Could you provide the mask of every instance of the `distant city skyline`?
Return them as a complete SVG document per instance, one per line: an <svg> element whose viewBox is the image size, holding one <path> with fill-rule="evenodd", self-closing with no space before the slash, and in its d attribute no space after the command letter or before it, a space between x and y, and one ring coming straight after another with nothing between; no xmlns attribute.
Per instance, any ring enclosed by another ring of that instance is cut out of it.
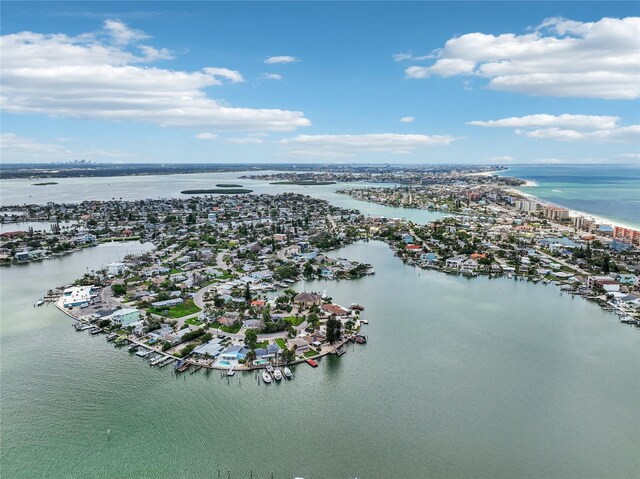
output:
<svg viewBox="0 0 640 479"><path fill-rule="evenodd" d="M2 29L1 157L3 163L40 162L84 160L105 163L270 163L477 164L640 163L640 5L630 2L427 2L227 3L205 2L3 2Z"/></svg>

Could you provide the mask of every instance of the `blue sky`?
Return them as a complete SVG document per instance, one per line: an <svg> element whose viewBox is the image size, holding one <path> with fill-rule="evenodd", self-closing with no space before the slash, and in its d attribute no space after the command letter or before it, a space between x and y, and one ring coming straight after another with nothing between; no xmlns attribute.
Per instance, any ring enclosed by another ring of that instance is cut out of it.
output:
<svg viewBox="0 0 640 479"><path fill-rule="evenodd" d="M2 2L2 162L14 162L83 159L114 162L283 162L498 163L639 162L640 5L630 2L406 2L297 3L133 2Z"/></svg>

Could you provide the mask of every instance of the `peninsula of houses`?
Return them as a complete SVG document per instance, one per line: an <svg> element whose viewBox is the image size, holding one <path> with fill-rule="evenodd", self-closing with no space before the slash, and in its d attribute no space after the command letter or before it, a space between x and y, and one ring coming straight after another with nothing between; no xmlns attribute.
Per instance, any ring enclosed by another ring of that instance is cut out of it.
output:
<svg viewBox="0 0 640 479"><path fill-rule="evenodd" d="M290 287L300 280L349 280L375 273L369 265L327 256L322 253L365 237L359 226L365 219L357 212L336 208L323 201L299 194L245 196L201 196L186 200L154 200L135 202L98 202L64 207L79 214L77 220L88 214L112 234L119 228L135 231L137 236L154 243L152 252L107 265L103 270L89 272L73 284L49 292L46 297L75 320L74 327L92 334L106 333L108 339L150 358L153 365L173 364L180 370L203 368L223 369L229 372L259 368L273 368L273 378L277 380L277 368L305 360L314 365L314 360L327 354L343 355L345 342L366 343L361 314L364 307L355 303L345 306L334 303L327 292L295 291Z"/></svg>

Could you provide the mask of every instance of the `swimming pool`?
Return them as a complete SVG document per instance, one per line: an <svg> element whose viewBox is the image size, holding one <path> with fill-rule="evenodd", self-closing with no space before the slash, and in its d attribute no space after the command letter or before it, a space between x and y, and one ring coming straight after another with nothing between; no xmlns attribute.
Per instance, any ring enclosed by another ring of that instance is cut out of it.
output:
<svg viewBox="0 0 640 479"><path fill-rule="evenodd" d="M223 360L219 360L221 361L218 361L218 365L223 366L228 366L232 365L227 361Z"/></svg>

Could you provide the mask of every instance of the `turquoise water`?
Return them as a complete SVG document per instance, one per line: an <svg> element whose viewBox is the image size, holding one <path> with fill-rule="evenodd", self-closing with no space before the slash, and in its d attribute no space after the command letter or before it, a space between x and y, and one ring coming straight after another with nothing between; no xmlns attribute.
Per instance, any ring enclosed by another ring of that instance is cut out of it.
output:
<svg viewBox="0 0 640 479"><path fill-rule="evenodd" d="M499 174L503 176L511 176L534 181L538 186L521 188L522 191L532 194L544 200L572 209L614 220L640 229L640 163L633 165L547 165L513 166Z"/></svg>

